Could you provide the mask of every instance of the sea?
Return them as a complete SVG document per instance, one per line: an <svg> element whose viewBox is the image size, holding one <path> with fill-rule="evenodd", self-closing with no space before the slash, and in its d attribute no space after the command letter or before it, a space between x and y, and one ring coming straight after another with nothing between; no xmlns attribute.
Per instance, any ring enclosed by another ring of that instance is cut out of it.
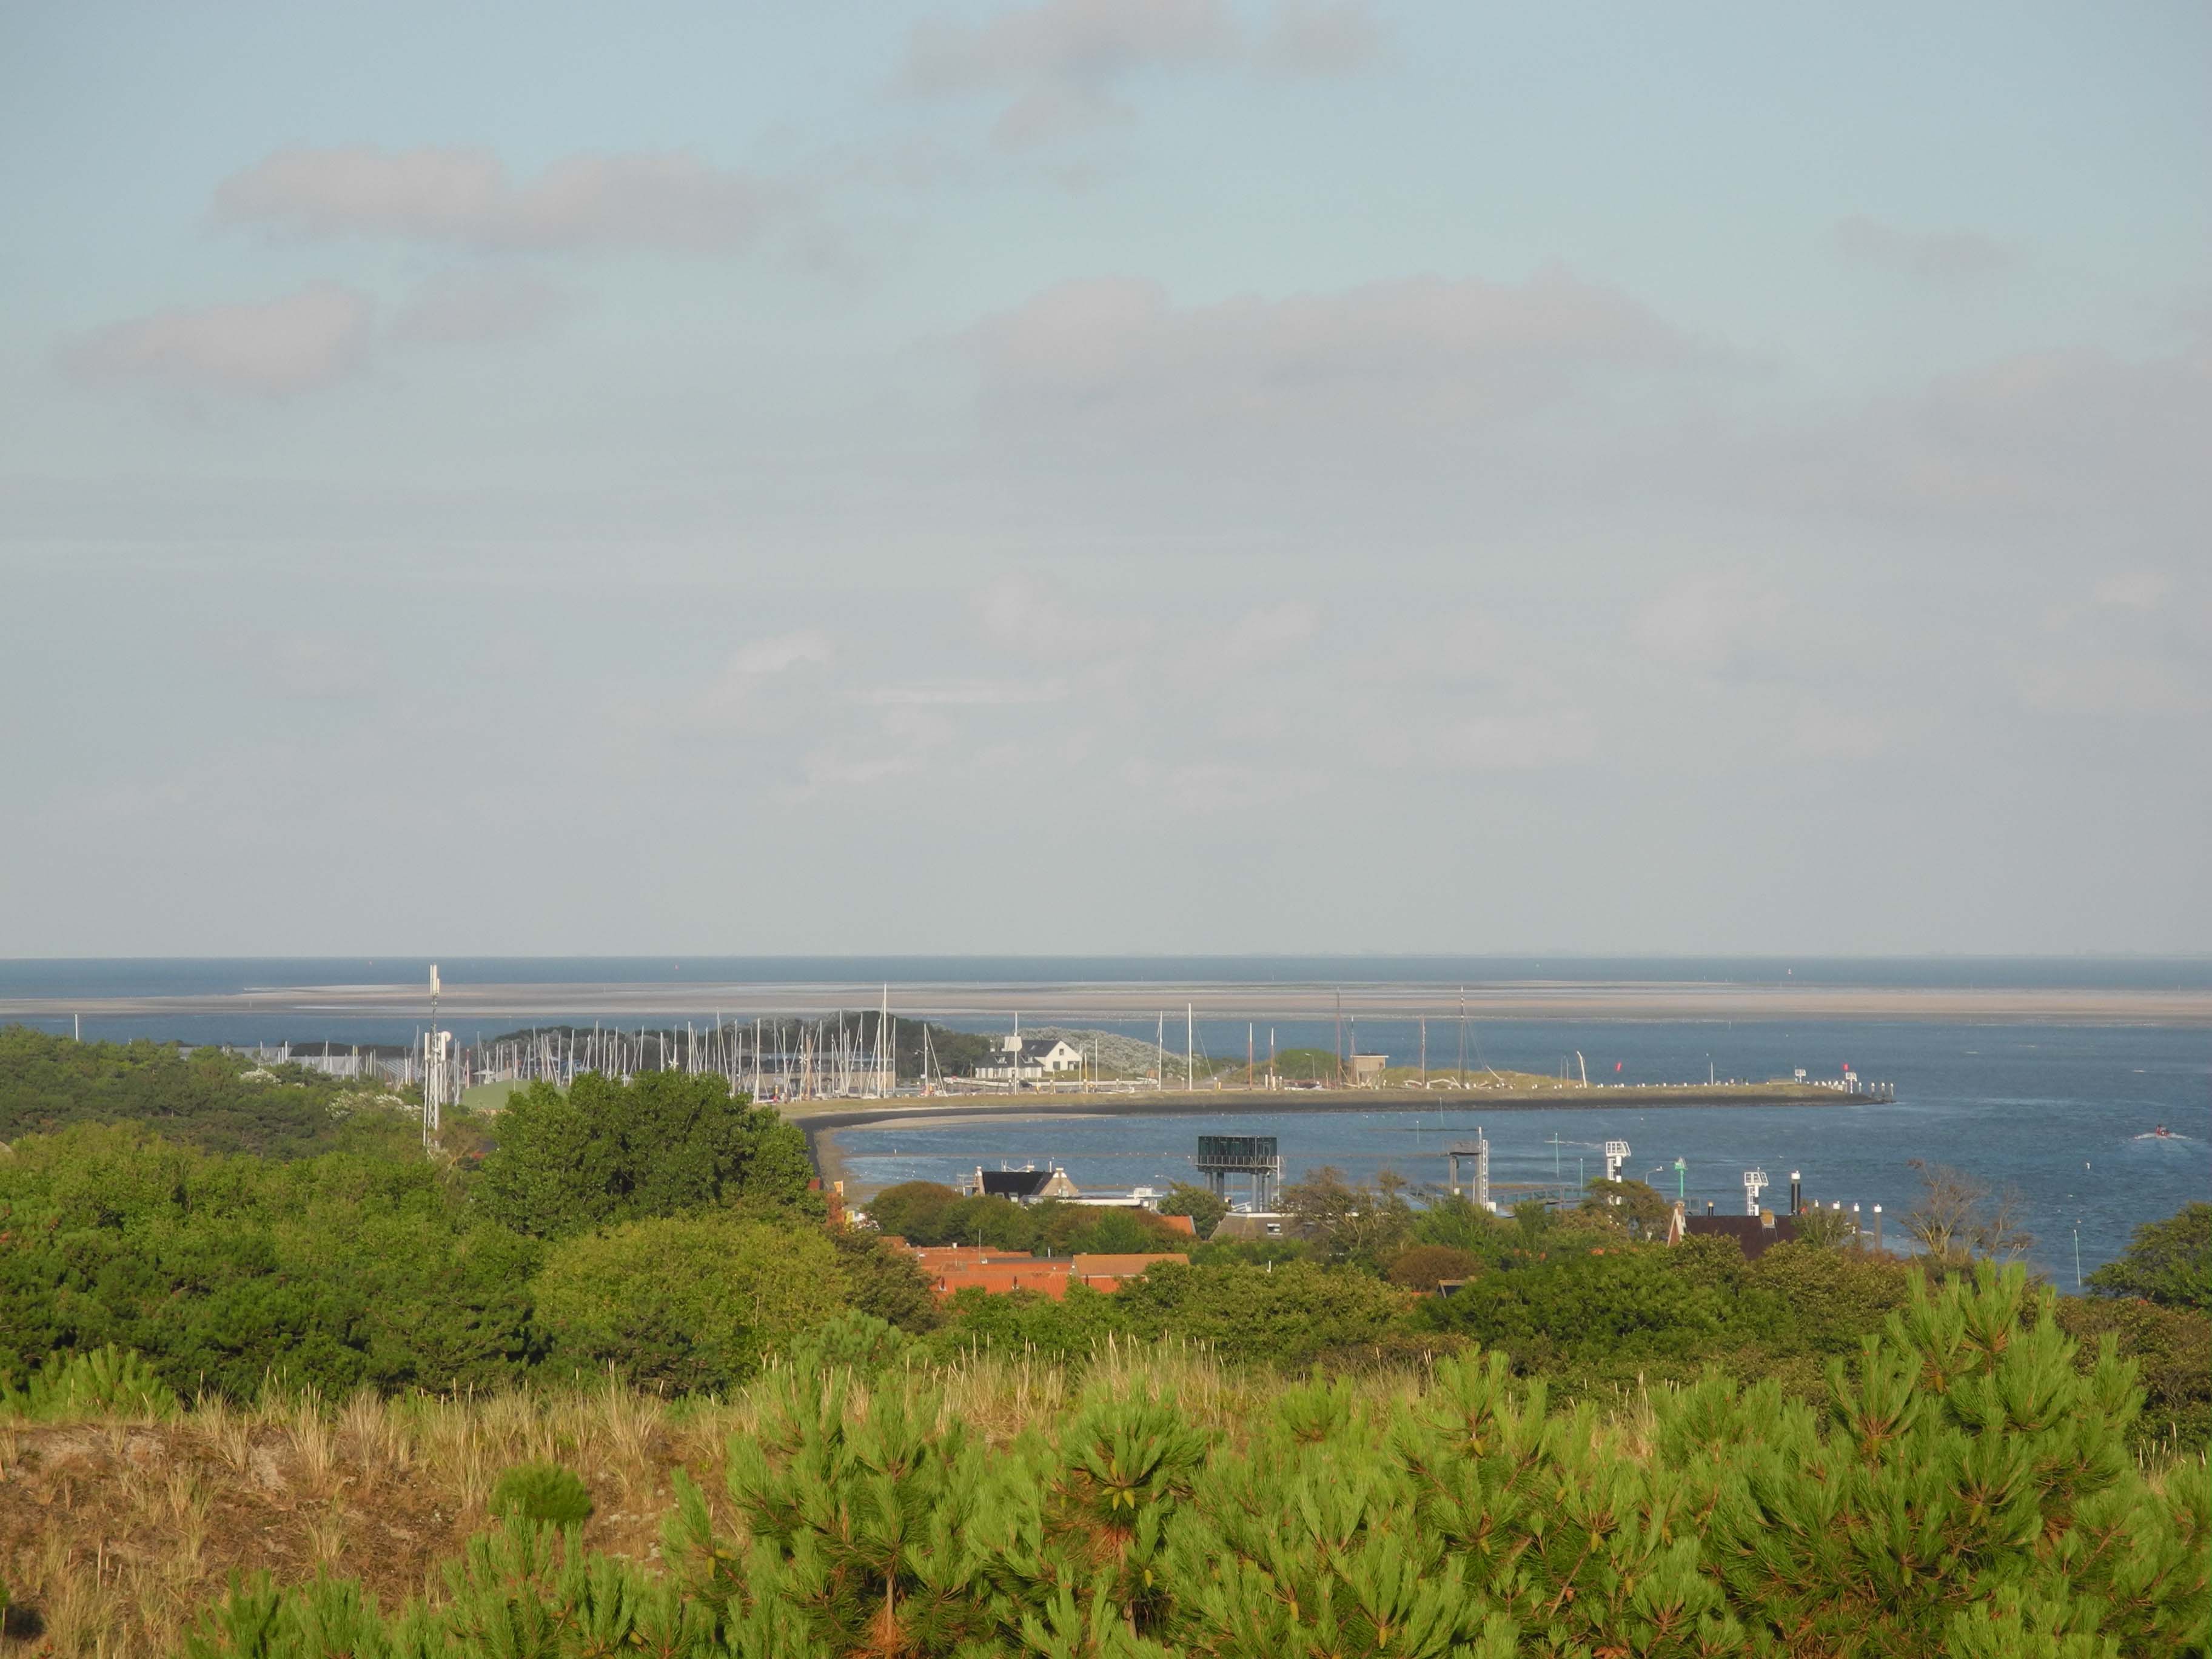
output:
<svg viewBox="0 0 2212 1659"><path fill-rule="evenodd" d="M1996 1189L2016 1188L2036 1239L2029 1261L2063 1289L2119 1253L2137 1225L2212 1195L2212 1029L2185 1027L1900 1021L1430 1020L1425 1036L1431 1066L1453 1068L1465 1041L1469 1065L1630 1084L1840 1074L1894 1085L1894 1101L1844 1097L1833 1105L1499 1109L1440 1098L1433 1109L1100 1117L1070 1109L963 1123L839 1130L846 1178L868 1189L909 1178L949 1181L978 1168L1060 1164L1083 1187L1162 1186L1189 1178L1200 1133L1274 1133L1290 1177L1327 1165L1359 1181L1389 1169L1418 1186L1443 1183L1447 1145L1480 1131L1491 1144L1492 1182L1501 1190L1574 1184L1601 1173L1606 1141L1629 1143L1626 1174L1723 1213L1747 1208L1746 1172L1764 1173L1763 1205L1784 1203L1795 1171L1809 1200L1856 1206L1869 1231L1880 1204L1887 1243L1897 1248L1927 1164L1950 1166ZM2201 990L2212 988L2212 958L1261 957L752 957L440 958L447 984L1317 984L1656 981L1923 988ZM428 957L332 958L0 961L0 999L82 999L84 1037L202 1042L409 1042L420 1026L403 1020L260 1012L105 1016L96 1007L106 999L220 995L264 988L427 981ZM1194 1039L1200 1057L1334 1043L1329 1023L1199 1021ZM1367 1020L1358 1030L1358 1049L1418 1065L1424 1033L1415 1023ZM1150 1040L1152 1024L1109 1027ZM30 1022L68 1031L70 1018Z"/></svg>

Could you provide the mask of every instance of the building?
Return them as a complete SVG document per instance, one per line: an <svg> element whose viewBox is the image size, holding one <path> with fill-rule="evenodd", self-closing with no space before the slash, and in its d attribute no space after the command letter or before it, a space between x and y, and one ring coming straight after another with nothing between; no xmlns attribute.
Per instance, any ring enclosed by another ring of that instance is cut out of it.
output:
<svg viewBox="0 0 2212 1659"><path fill-rule="evenodd" d="M1674 1205L1666 1241L1670 1246L1686 1237L1717 1237L1735 1239L1747 1260L1755 1260L1775 1244L1795 1242L1798 1233L1797 1218L1789 1215L1778 1216L1772 1210L1763 1210L1756 1216L1717 1215L1687 1216L1681 1203Z"/></svg>
<svg viewBox="0 0 2212 1659"><path fill-rule="evenodd" d="M1142 1277L1152 1267L1164 1263L1188 1265L1188 1255L1179 1252L1097 1255L1076 1255L1073 1259L1073 1279L1097 1289L1112 1291L1125 1279Z"/></svg>
<svg viewBox="0 0 2212 1659"><path fill-rule="evenodd" d="M1150 1187L1139 1186L1127 1189L1081 1190L1063 1201L1090 1207L1132 1209L1155 1212L1166 1194Z"/></svg>
<svg viewBox="0 0 2212 1659"><path fill-rule="evenodd" d="M1292 1218L1284 1214L1247 1212L1233 1212L1221 1218L1211 1237L1214 1242L1261 1242L1293 1236Z"/></svg>
<svg viewBox="0 0 2212 1659"><path fill-rule="evenodd" d="M978 1065L975 1075L979 1080L1016 1083L1036 1081L1083 1071L1084 1057L1081 1051L1060 1038L1022 1037L1016 1034L1002 1039L1000 1058L995 1064Z"/></svg>
<svg viewBox="0 0 2212 1659"><path fill-rule="evenodd" d="M1350 1057L1349 1080L1352 1086L1367 1087L1378 1087L1382 1084L1389 1060L1387 1054L1355 1053Z"/></svg>
<svg viewBox="0 0 2212 1659"><path fill-rule="evenodd" d="M1018 1170L986 1170L979 1165L971 1177L963 1180L958 1188L963 1196L1000 1196L1025 1206L1048 1199L1073 1200L1079 1192L1063 1168L1054 1165L1042 1170L1031 1165Z"/></svg>
<svg viewBox="0 0 2212 1659"><path fill-rule="evenodd" d="M979 1289L992 1295L1026 1290L1060 1300L1070 1285L1079 1283L1103 1291L1113 1291L1126 1279L1139 1276L1160 1262L1188 1263L1188 1255L1179 1253L1078 1255L1072 1258L1043 1259L1029 1255L959 1247L928 1248L908 1246L939 1297L948 1297L967 1289Z"/></svg>

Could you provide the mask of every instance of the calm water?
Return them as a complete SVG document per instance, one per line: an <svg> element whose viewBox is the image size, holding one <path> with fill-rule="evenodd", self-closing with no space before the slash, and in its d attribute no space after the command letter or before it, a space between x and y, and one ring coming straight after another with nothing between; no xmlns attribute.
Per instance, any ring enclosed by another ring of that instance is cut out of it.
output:
<svg viewBox="0 0 2212 1659"><path fill-rule="evenodd" d="M1598 1143L1617 1136L1632 1146L1629 1172L1673 1189L1672 1161L1686 1160L1689 1196L1740 1210L1744 1169L1763 1166L1782 1195L1790 1168L1802 1169L1808 1193L1902 1213L1916 1191L1910 1158L1951 1164L2026 1193L2039 1237L2038 1265L2070 1286L2076 1228L2085 1270L2112 1257L2136 1224L2212 1194L2212 1031L2151 1027L2094 1028L1907 1023L1484 1022L1468 1023L1469 1059L1550 1075L1580 1054L1592 1080L1648 1082L1785 1075L1797 1066L1831 1078L1844 1066L1898 1087L1897 1103L1820 1109L1698 1108L1468 1114L1335 1113L1043 1122L841 1133L854 1176L872 1183L950 1176L981 1163L1060 1160L1085 1185L1159 1184L1188 1176L1196 1134L1212 1128L1278 1133L1291 1173L1325 1163L1364 1177L1387 1165L1419 1182L1443 1179L1442 1141L1482 1121L1492 1143L1495 1181L1548 1182L1598 1170ZM1667 981L1917 987L2181 989L2212 988L2212 958L1912 958L1194 957L440 958L447 983L888 981L900 983L1220 981L1295 983ZM427 980L428 957L307 959L0 961L0 998L203 995L266 987ZM416 1022L319 1015L86 1019L87 1037L154 1036L199 1042L411 1041ZM1413 1024L1369 1020L1356 1030L1357 1047L1413 1064L1421 1038ZM1200 1022L1199 1053L1242 1059L1249 1035L1243 1023ZM1281 1022L1273 1030L1278 1047L1332 1045L1328 1024ZM1430 1062L1449 1068L1459 1057L1458 1023L1430 1024ZM2138 1139L2162 1121L2180 1137L2166 1142ZM1119 1028L1149 1039L1150 1024ZM1264 1055L1269 1030L1250 1035Z"/></svg>
<svg viewBox="0 0 2212 1659"><path fill-rule="evenodd" d="M1674 1159L1685 1160L1689 1199L1741 1213L1745 1170L1762 1167L1772 1181L1765 1202L1785 1201L1789 1171L1802 1170L1809 1197L1885 1206L1890 1243L1918 1187L1911 1158L1955 1165L1993 1183L2016 1185L2028 1199L2037 1264L2062 1286L2073 1285L2076 1228L2084 1271L2117 1255L2136 1224L2212 1195L2212 1035L2200 1030L1844 1023L1801 1025L1483 1022L1479 1034L1483 1056L1501 1068L1553 1072L1562 1054L1581 1048L1593 1079L1680 1080L1718 1076L1834 1075L1842 1064L1898 1085L1896 1102L1830 1107L1393 1111L1019 1121L932 1128L840 1131L849 1178L872 1184L918 1178L948 1180L980 1164L1060 1161L1080 1184L1105 1187L1186 1180L1200 1133L1276 1133L1290 1174L1326 1164L1364 1178L1386 1167L1418 1182L1443 1182L1444 1143L1480 1124L1492 1143L1493 1182L1543 1183L1602 1174L1601 1143L1619 1137L1632 1146L1626 1172L1674 1193ZM1362 1030L1362 1047L1411 1060L1407 1034ZM1431 1062L1455 1060L1456 1033L1431 1025ZM1242 1052L1242 1029L1212 1034L1212 1053ZM2160 1122L2177 1133L2172 1140L2142 1138Z"/></svg>

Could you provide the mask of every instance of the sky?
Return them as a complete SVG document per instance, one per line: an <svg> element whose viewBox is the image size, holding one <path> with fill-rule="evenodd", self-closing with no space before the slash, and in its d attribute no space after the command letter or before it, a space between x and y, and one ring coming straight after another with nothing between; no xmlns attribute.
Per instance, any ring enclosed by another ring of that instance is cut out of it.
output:
<svg viewBox="0 0 2212 1659"><path fill-rule="evenodd" d="M967 5L0 4L0 957L436 952L2205 952L2212 939L2212 13L2197 5L1404 5L1384 0L981 0Z"/></svg>

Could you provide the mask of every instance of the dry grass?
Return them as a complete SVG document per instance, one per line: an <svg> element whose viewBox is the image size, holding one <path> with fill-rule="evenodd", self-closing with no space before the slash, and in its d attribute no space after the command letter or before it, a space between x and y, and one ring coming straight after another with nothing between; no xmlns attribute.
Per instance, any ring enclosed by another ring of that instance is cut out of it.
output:
<svg viewBox="0 0 2212 1659"><path fill-rule="evenodd" d="M250 1409L206 1400L171 1422L104 1420L0 1425L0 1572L20 1608L0 1657L168 1655L180 1631L238 1570L297 1583L325 1566L360 1578L386 1607L441 1589L435 1568L485 1523L489 1489L503 1470L526 1461L556 1460L583 1477L597 1504L585 1532L589 1547L652 1563L680 1467L720 1506L730 1439L757 1431L761 1389L732 1399L670 1401L612 1383L571 1393L352 1398L342 1403L272 1399ZM1279 1385L1220 1365L1198 1347L1109 1346L1080 1376L1034 1354L981 1354L913 1370L888 1385L938 1389L944 1418L1000 1444L1054 1417L1094 1389L1174 1398L1192 1419L1241 1439ZM1377 1408L1419 1391L1419 1378L1385 1375L1357 1382L1365 1407ZM868 1389L854 1388L850 1408L868 1410Z"/></svg>

